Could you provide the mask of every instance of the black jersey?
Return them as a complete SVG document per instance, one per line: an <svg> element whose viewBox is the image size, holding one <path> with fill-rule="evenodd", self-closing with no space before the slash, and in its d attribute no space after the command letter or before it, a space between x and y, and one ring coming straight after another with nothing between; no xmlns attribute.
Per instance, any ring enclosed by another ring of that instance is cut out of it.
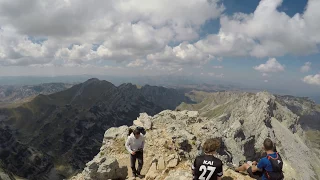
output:
<svg viewBox="0 0 320 180"><path fill-rule="evenodd" d="M223 171L222 166L223 165L221 160L211 155L201 155L196 158L192 167L192 168L194 172L194 176L193 180L217 180L217 177L221 177L223 175Z"/></svg>

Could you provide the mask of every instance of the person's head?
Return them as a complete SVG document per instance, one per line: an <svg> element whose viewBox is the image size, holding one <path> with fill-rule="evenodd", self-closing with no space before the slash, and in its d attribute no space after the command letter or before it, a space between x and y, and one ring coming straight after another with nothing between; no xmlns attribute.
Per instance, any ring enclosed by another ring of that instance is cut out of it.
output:
<svg viewBox="0 0 320 180"><path fill-rule="evenodd" d="M214 153L219 149L221 144L219 139L215 138L210 138L212 139L207 139L203 145L202 150L203 148L203 150L206 154L210 154Z"/></svg>
<svg viewBox="0 0 320 180"><path fill-rule="evenodd" d="M140 136L140 130L139 129L135 129L133 132L134 135L137 140Z"/></svg>
<svg viewBox="0 0 320 180"><path fill-rule="evenodd" d="M272 141L270 140L272 139L267 138L264 140L263 147L265 151L273 151L274 149L274 145Z"/></svg>
<svg viewBox="0 0 320 180"><path fill-rule="evenodd" d="M128 131L128 136L130 136L133 132L133 131L130 127Z"/></svg>

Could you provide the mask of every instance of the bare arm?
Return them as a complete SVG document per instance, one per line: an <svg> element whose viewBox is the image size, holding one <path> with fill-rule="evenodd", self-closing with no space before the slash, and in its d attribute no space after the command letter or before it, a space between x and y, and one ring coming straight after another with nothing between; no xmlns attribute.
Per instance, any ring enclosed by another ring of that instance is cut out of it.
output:
<svg viewBox="0 0 320 180"><path fill-rule="evenodd" d="M256 166L258 165L252 165L252 172L262 171Z"/></svg>

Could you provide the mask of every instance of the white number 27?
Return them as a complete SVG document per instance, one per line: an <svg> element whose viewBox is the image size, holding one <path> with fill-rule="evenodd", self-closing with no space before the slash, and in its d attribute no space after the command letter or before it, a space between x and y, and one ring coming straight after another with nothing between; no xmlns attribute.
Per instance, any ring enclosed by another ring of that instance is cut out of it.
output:
<svg viewBox="0 0 320 180"><path fill-rule="evenodd" d="M199 178L199 180L210 180L211 177L216 169L216 167L202 165L201 167L200 165L199 171L203 171ZM209 174L206 178L205 176L208 170L209 171L211 172Z"/></svg>

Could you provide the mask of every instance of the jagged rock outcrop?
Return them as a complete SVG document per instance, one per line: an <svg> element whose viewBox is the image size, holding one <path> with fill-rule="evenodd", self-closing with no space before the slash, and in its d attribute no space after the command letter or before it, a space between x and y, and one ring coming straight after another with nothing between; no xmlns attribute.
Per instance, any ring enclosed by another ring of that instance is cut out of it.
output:
<svg viewBox="0 0 320 180"><path fill-rule="evenodd" d="M194 135L193 128L197 123L209 121L210 120L204 117L200 117L198 112L190 111L182 111L178 112L174 111L166 110L154 116L147 116L143 114L137 119L148 117L150 121L154 124L154 129L147 130L144 156L145 154L145 163L143 171L146 180L175 179L189 179L193 177L190 171L192 161L199 153L198 146L202 142L197 142L198 138ZM126 179L130 179L130 175L129 156L124 146L125 141L127 137L127 133L129 129L134 127L122 126L118 128L111 128L107 130L104 136L103 143L99 153L95 156L94 161L98 162L106 158L117 159L121 167L122 166L127 166L128 168L129 175ZM87 166L83 172L72 178L72 180L79 180L84 177L82 176L91 164L87 164ZM239 177L248 178L238 174ZM216 155L221 158L225 156ZM191 124L190 122L195 122Z"/></svg>
<svg viewBox="0 0 320 180"><path fill-rule="evenodd" d="M96 180L117 179L124 179L127 177L128 173L128 168L126 167L119 167L119 165L116 159L111 157L107 157L105 156L102 158L96 157L91 161L86 164L87 167L83 170L83 172L75 177L72 178L72 180L81 180L79 179L88 180ZM97 155L100 156L102 155Z"/></svg>
<svg viewBox="0 0 320 180"><path fill-rule="evenodd" d="M153 129L147 130L145 150L145 164L143 172L146 176L145 179L180 179L189 179L190 175L190 166L196 156L201 153L201 144L208 138L220 138L222 142L222 146L217 155L222 161L232 163L236 165L242 160L257 160L262 156L261 147L264 139L268 137L272 139L277 144L277 149L281 154L284 161L284 171L286 179L318 179L319 175L319 158L307 144L308 140L303 129L299 123L299 116L293 112L287 107L279 102L275 96L266 92L262 92L254 94L248 93L239 93L225 92L223 93L213 93L211 97L207 98L198 104L193 104L189 105L183 104L184 107L178 107L179 111L175 111L165 110L154 116L147 116L143 113L139 119L147 117L153 123ZM129 166L129 156L124 147L124 143L127 135L126 133L129 127L123 125L122 127L109 129L105 134L103 145L100 150L100 158L109 157L116 158L121 166ZM250 179L250 177L234 172L225 165L224 170L225 176L235 179ZM188 111L183 109L198 110L198 111ZM130 177L130 167L128 170Z"/></svg>
<svg viewBox="0 0 320 180"><path fill-rule="evenodd" d="M293 177L297 179L315 179L319 178L319 157L309 145L309 139L301 126L301 121L302 109L305 114L319 113L315 104L302 98L289 98L285 96L275 96L266 92L260 92L255 94L251 93L219 92L221 93L210 93L201 103L194 105L181 105L178 109L182 108L192 110L198 110L200 114L215 120L202 127L208 132L215 131L218 137L222 137L224 144L227 148L225 154L230 154L233 162L237 163L242 159L254 159L261 154L256 150L259 150L263 141L267 137L273 138L277 145L277 149L284 157L288 171L293 174L299 170L299 174ZM313 118L314 124L320 122L320 119ZM304 157L302 158L293 158L295 157ZM289 171L293 169L296 171Z"/></svg>
<svg viewBox="0 0 320 180"><path fill-rule="evenodd" d="M151 117L147 115L149 114L144 113L140 113L140 117L132 123L136 126L144 127L147 130L152 129L153 124L151 120Z"/></svg>

